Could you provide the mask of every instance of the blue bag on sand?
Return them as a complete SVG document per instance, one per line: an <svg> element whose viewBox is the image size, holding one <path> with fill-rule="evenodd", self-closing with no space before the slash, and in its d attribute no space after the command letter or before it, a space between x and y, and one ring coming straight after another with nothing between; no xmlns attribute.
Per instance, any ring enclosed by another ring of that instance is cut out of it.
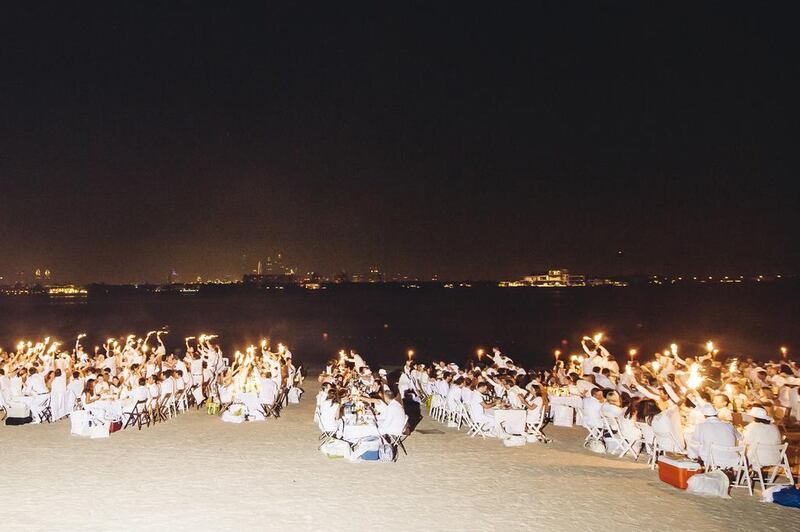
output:
<svg viewBox="0 0 800 532"><path fill-rule="evenodd" d="M793 486L791 487L782 489L773 493L773 502L783 506L800 508L800 490Z"/></svg>

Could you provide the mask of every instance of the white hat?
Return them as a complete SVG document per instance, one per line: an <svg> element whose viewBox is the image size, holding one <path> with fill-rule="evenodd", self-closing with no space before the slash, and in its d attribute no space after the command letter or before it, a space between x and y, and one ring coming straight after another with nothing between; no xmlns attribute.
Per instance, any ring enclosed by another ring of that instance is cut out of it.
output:
<svg viewBox="0 0 800 532"><path fill-rule="evenodd" d="M761 419L769 421L773 421L773 418L769 416L764 408L760 407L751 407L749 411L744 415L754 418Z"/></svg>
<svg viewBox="0 0 800 532"><path fill-rule="evenodd" d="M702 414L707 417L717 416L717 411L713 405L709 403L706 403L702 405L701 410Z"/></svg>

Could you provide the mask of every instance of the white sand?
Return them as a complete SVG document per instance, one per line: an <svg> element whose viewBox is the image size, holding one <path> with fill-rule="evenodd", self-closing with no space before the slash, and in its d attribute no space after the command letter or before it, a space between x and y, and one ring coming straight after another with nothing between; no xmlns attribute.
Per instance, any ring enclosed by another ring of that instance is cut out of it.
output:
<svg viewBox="0 0 800 532"><path fill-rule="evenodd" d="M410 456L400 456L398 463L355 463L327 459L317 451L317 431L312 419L315 383L309 383L302 405L290 405L279 420L239 425L226 424L198 410L141 432L129 429L106 440L91 440L69 435L68 420L45 426L0 427L2 458L0 530L120 530L125 529L148 530L365 530L369 529L464 530L797 530L800 511L762 503L738 489L731 500L698 498L667 486L643 464L595 455L581 448L584 430L551 428L545 431L554 441L548 446L530 444L520 448L504 448L498 440L473 439L425 418L419 428L443 430L444 434L414 434L405 442Z"/></svg>

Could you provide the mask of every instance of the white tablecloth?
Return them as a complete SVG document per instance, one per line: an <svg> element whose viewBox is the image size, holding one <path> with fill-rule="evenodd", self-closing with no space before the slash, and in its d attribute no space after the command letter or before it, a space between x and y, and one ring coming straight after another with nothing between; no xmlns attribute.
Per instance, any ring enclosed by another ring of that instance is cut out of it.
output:
<svg viewBox="0 0 800 532"><path fill-rule="evenodd" d="M343 439L352 443L360 439L368 437L378 437L379 433L375 423L369 424L346 424L343 431L342 438Z"/></svg>
<svg viewBox="0 0 800 532"><path fill-rule="evenodd" d="M513 434L524 434L526 426L526 415L527 411L523 409L493 409L496 426L500 432L500 426L506 433Z"/></svg>

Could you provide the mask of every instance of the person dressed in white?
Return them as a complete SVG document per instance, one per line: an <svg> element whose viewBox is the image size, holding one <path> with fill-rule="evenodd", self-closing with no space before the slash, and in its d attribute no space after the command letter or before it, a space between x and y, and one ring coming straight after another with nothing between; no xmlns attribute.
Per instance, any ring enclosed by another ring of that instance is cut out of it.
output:
<svg viewBox="0 0 800 532"><path fill-rule="evenodd" d="M485 382L480 382L477 386L475 391L470 396L470 400L468 404L469 412L474 422L481 426L486 430L494 432L495 428L495 420L491 410L495 405L495 401L490 399L487 394L489 385Z"/></svg>
<svg viewBox="0 0 800 532"><path fill-rule="evenodd" d="M689 458L701 458L706 465L711 457L711 445L730 447L734 447L741 436L731 424L721 420L717 416L717 412L713 405L707 403L702 406L702 411L706 418L704 422L697 425L687 448ZM723 467L730 466L736 463L737 459L735 453L718 452L713 456L716 464Z"/></svg>
<svg viewBox="0 0 800 532"><path fill-rule="evenodd" d="M603 391L598 388L594 388L588 397L584 397L582 403L583 425L588 428L603 428L603 423L601 415L601 410L604 402Z"/></svg>
<svg viewBox="0 0 800 532"><path fill-rule="evenodd" d="M772 422L772 418L768 415L765 409L761 407L752 407L745 415L752 418L752 422L747 425L743 432L743 439L747 445L747 457L751 464L770 465L776 464L780 459L780 452L765 446L776 446L781 444L781 433L777 426Z"/></svg>
<svg viewBox="0 0 800 532"><path fill-rule="evenodd" d="M278 386L272 378L271 372L267 371L260 378L260 383L259 400L260 404L271 406L275 403L278 391Z"/></svg>
<svg viewBox="0 0 800 532"><path fill-rule="evenodd" d="M401 403L397 399L391 390L384 390L383 397L386 404L380 408L380 412L378 416L378 429L382 436L402 436L405 429L408 418Z"/></svg>

